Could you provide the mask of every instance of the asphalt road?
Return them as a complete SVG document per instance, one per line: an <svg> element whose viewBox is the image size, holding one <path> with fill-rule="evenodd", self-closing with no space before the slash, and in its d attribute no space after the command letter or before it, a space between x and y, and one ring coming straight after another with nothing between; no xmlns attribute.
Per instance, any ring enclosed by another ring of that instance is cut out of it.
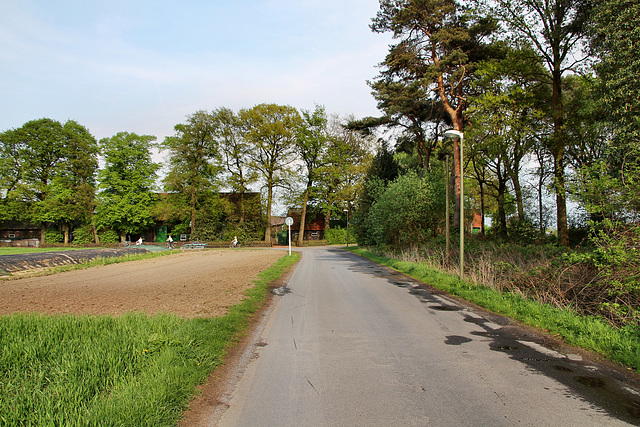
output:
<svg viewBox="0 0 640 427"><path fill-rule="evenodd" d="M520 327L510 320L481 311L432 290L424 289L419 283L342 250L330 248L306 249L289 282L287 292L280 298L261 335L256 356L249 363L218 423L222 426L499 426L527 425L536 426L579 426L640 424L640 395L633 377L613 368L596 364L585 357L555 344L549 338Z"/></svg>

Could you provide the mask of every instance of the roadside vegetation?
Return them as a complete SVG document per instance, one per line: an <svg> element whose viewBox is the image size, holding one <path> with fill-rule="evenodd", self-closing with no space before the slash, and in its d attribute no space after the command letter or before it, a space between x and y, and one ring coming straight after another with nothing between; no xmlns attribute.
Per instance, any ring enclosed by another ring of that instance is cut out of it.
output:
<svg viewBox="0 0 640 427"><path fill-rule="evenodd" d="M222 362L227 351L245 330L252 316L264 302L269 291L269 284L278 278L300 258L298 253L281 258L271 267L260 274L241 303L230 308L227 314L221 317L185 319L169 314L148 316L140 313L132 313L117 317L25 314L0 316L0 378L0 425L65 425L172 426L176 424L193 396L197 385L203 383Z"/></svg>
<svg viewBox="0 0 640 427"><path fill-rule="evenodd" d="M579 311L571 304L561 305L528 296L534 288L526 288L528 292L513 287L501 289L474 281L473 276L474 266L470 267L471 276L461 280L454 268L445 269L431 261L415 253L389 253L383 254L378 251L355 247L352 251L410 276L416 279L485 308L495 313L507 316L561 338L569 344L599 353L608 359L626 366L640 372L640 329L637 325L615 326L600 315L589 315Z"/></svg>
<svg viewBox="0 0 640 427"><path fill-rule="evenodd" d="M368 249L389 265L493 310L548 330L577 345L589 348L638 370L640 326L640 96L629 97L640 92L639 61L630 48L640 42L640 5L628 0L507 0L463 2L449 1L382 1L370 27L374 32L393 34L394 42L380 64L380 73L369 83L382 115L353 121L350 127L366 132L385 130L385 137L364 178L352 226L360 248ZM458 280L460 232L465 236L463 280Z"/></svg>

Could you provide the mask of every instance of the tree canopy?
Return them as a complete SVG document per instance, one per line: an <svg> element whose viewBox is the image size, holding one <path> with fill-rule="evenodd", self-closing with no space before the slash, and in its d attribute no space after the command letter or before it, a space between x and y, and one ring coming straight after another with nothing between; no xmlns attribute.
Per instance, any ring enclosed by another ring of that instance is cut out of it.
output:
<svg viewBox="0 0 640 427"><path fill-rule="evenodd" d="M100 171L100 191L98 195L100 202L97 213L96 222L100 228L109 227L118 232L123 242L128 234L139 234L152 223L151 208L158 198L153 190L159 165L152 161L150 151L156 138L149 135L139 135L127 132L121 132L111 137L100 140L101 150L105 157L105 168Z"/></svg>

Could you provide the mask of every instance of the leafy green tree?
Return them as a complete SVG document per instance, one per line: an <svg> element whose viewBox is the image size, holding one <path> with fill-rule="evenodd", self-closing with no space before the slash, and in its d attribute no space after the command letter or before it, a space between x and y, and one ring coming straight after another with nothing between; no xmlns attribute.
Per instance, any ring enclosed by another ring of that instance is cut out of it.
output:
<svg viewBox="0 0 640 427"><path fill-rule="evenodd" d="M22 146L16 130L8 130L0 134L0 196L4 200L8 198L11 193L15 190L19 183L22 171L22 165L24 161L23 157L20 155Z"/></svg>
<svg viewBox="0 0 640 427"><path fill-rule="evenodd" d="M243 138L251 145L250 156L251 166L258 171L265 185L267 195L265 241L271 241L271 214L274 192L277 187L284 186L292 173L291 168L295 153L296 130L301 122L301 116L294 107L272 104L260 104L248 109L239 110Z"/></svg>
<svg viewBox="0 0 640 427"><path fill-rule="evenodd" d="M186 207L191 227L191 232L194 236L198 236L198 219L197 215L199 208L207 198L211 198L218 187L218 175L221 169L219 165L220 161L218 142L215 136L218 126L213 114L201 110L187 117L187 123L175 125L176 136L166 137L161 146L169 152L169 170L164 180L165 187L168 191L179 195L180 205Z"/></svg>
<svg viewBox="0 0 640 427"><path fill-rule="evenodd" d="M399 82L406 86L409 82L417 82L423 86L417 93L434 93L439 99L455 130L463 131L467 120L465 114L470 85L478 62L493 56L499 52L484 41L495 30L496 24L492 19L476 15L470 10L454 0L380 0L380 9L371 26L374 32L391 32L399 42L391 47L389 53L382 64L383 70L378 80L387 82L387 87L393 82ZM460 184L462 167L460 158L459 141L454 141L454 172L456 207L461 203ZM459 209L455 208L454 223L459 224Z"/></svg>
<svg viewBox="0 0 640 427"><path fill-rule="evenodd" d="M640 59L637 54L637 49L640 44L640 6L636 1L626 0L598 0L593 2L590 30L590 39L592 52L600 60L594 65L598 78L598 105L603 111L602 115L607 121L611 135L607 149L606 159L600 161L589 170L583 169L585 179L593 178L592 189L586 188L586 194L592 194L589 203L596 214L600 212L602 216L628 220L638 216L640 212L640 202L638 198L640 191L640 80L638 76L640 72ZM598 189L597 182L603 196L598 204Z"/></svg>
<svg viewBox="0 0 640 427"><path fill-rule="evenodd" d="M22 211L25 216L27 208L19 193L19 186L21 181L23 166L25 160L23 154L24 148L17 130L8 130L0 134L0 220L11 220L19 218Z"/></svg>
<svg viewBox="0 0 640 427"><path fill-rule="evenodd" d="M402 130L396 152L404 152L409 155L417 157L417 164L423 169L429 169L431 158L438 144L439 137L442 132L441 126L451 126L450 118L443 108L443 103L436 99L430 99L430 95L421 81L411 81L407 83L402 81L393 81L389 79L380 79L369 83L373 90L373 94L378 102L378 109L384 112L385 116L374 121L370 118L353 123L356 129L368 126L373 126L377 127L383 125L389 128Z"/></svg>
<svg viewBox="0 0 640 427"><path fill-rule="evenodd" d="M302 208L300 220L300 227L298 237L298 245L302 246L303 243L307 209L309 198L314 189L318 175L318 170L322 167L325 160L326 153L329 147L329 137L327 131L327 125L328 121L324 107L318 105L313 112L305 110L302 111L302 121L298 128L296 138L296 151L303 163L304 171L304 194L302 200Z"/></svg>
<svg viewBox="0 0 640 427"><path fill-rule="evenodd" d="M372 162L375 139L372 135L364 135L359 132L349 129L348 123L353 121L353 117L347 117L343 120L339 116L335 115L330 118L328 131L330 136L329 145L323 165L319 170L319 183L315 191L319 196L320 204L325 214L325 232L329 230L331 216L337 212L346 210L350 219L353 215L353 211L357 208L364 181Z"/></svg>
<svg viewBox="0 0 640 427"><path fill-rule="evenodd" d="M556 196L557 220L559 243L565 246L569 245L567 218L565 175L566 162L565 155L567 143L565 132L566 113L563 103L562 91L563 87L562 80L564 74L579 67L584 60L583 55L576 59L585 36L584 27L591 4L590 0L497 0L489 4L496 6L489 7L490 12L506 25L505 37L518 43L531 46L542 59L548 72L539 76L540 80L548 83L552 88L550 102L554 136L548 139L548 149L554 160L554 185Z"/></svg>
<svg viewBox="0 0 640 427"><path fill-rule="evenodd" d="M41 236L46 237L45 231L48 223L56 223L62 231L63 241L68 244L71 230L73 224L90 224L95 205L95 175L98 167L97 154L97 142L87 129L76 122L69 120L63 125L51 119L40 119L25 123L21 128L3 133L0 139L2 146L0 153L0 174L4 196L1 205L2 216L6 219L22 219L41 224Z"/></svg>
<svg viewBox="0 0 640 427"><path fill-rule="evenodd" d="M157 201L157 197L153 190L159 165L153 162L151 158L151 150L157 137L146 135L138 135L134 133L121 132L111 137L100 140L100 147L105 159L105 167L99 173L100 183L98 196L100 203L97 208L96 223L99 229L110 228L119 232L122 243L126 240L126 235L139 233L154 223L151 211Z"/></svg>
<svg viewBox="0 0 640 427"><path fill-rule="evenodd" d="M97 244L97 235L93 221L93 217L96 204L96 176L98 168L98 156L99 150L97 141L85 127L74 121L68 121L63 125L64 159L51 183L49 197L40 206L40 217L47 220L58 224L63 234L63 240L66 245L70 240L70 232L73 224L91 224L94 232L94 240Z"/></svg>
<svg viewBox="0 0 640 427"><path fill-rule="evenodd" d="M606 119L607 115L596 87L600 84L599 80L589 75L569 75L563 80L564 88L564 104L571 114L567 116L565 129L567 136L570 140L566 152L568 163L576 170L586 167L597 161L604 159L613 137L613 129L610 121Z"/></svg>
<svg viewBox="0 0 640 427"><path fill-rule="evenodd" d="M389 184L399 176L399 167L397 162L387 144L384 141L379 148L377 153L372 160L364 180L360 197L358 208L354 216L355 224L355 232L357 236L358 244L366 246L371 245L375 245L377 241L374 239L373 232L375 226L375 219L370 212L377 201L382 195Z"/></svg>
<svg viewBox="0 0 640 427"><path fill-rule="evenodd" d="M617 178L619 161L617 156L611 156L616 150L613 144L614 134L611 121L609 120L597 89L599 81L591 76L567 76L564 80L564 103L571 113L566 119L566 135L571 141L567 148L567 158L576 174L569 187L574 197L589 212L591 220L600 222L605 218L620 218L625 208L619 190L624 187ZM617 205L617 210L612 209Z"/></svg>
<svg viewBox="0 0 640 427"><path fill-rule="evenodd" d="M444 217L444 210L443 177L429 176L421 178L413 171L399 177L391 183L372 206L369 213L371 217L371 238L377 246L390 245L395 245L404 247L422 244L431 238L435 237Z"/></svg>
<svg viewBox="0 0 640 427"><path fill-rule="evenodd" d="M248 202L245 198L245 194L249 191L250 186L257 182L258 178L257 171L251 167L250 157L251 145L241 137L241 125L239 117L231 110L227 108L222 107L213 111L212 114L217 125L216 137L222 154L226 177L225 182L233 191L239 195L239 205L240 215L238 221L241 227L246 219L248 206Z"/></svg>
<svg viewBox="0 0 640 427"><path fill-rule="evenodd" d="M313 203L324 215L324 224L325 236L330 228L330 219L336 215L343 215L346 208L349 219L351 219L353 210L357 207L364 180L372 160L372 148L375 140L371 132L372 127L366 125L361 127L357 120L353 116L341 117L337 115L333 115L328 118L326 126L327 140L327 146L324 151L324 155L316 171L316 184L313 191L314 197Z"/></svg>
<svg viewBox="0 0 640 427"><path fill-rule="evenodd" d="M590 39L592 51L599 59L595 67L601 86L601 101L608 116L617 128L620 139L618 143L636 145L640 144L640 80L638 76L640 72L640 58L637 54L637 50L640 43L640 4L634 0L594 0L590 24Z"/></svg>
<svg viewBox="0 0 640 427"><path fill-rule="evenodd" d="M51 195L51 186L61 164L65 158L65 151L63 129L60 123L52 119L44 118L27 122L23 126L8 134L4 152L15 157L5 161L3 169L6 173L8 165L16 166L16 170L8 173L7 196L13 200L6 204L5 208L10 207L10 215L18 218L40 224L41 243L44 243L46 227L49 220L45 205Z"/></svg>
<svg viewBox="0 0 640 427"><path fill-rule="evenodd" d="M521 183L521 173L536 141L536 137L545 127L545 112L539 107L542 105L539 94L544 92L532 74L536 72L544 72L538 57L529 50L508 49L504 60L483 63L477 73L479 78L475 85L479 93L470 100L469 117L474 126L467 134L476 179L480 179L480 185L492 188L498 205L498 219L496 228L500 234L506 234L507 221L505 206L509 183L515 197L519 224L526 221L523 187ZM487 170L492 170L491 179L486 180L482 173Z"/></svg>

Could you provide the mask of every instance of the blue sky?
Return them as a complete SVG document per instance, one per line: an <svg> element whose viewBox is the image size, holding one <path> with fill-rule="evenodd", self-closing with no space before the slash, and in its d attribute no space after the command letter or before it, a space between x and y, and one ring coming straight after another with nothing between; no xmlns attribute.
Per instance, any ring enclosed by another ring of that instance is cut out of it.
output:
<svg viewBox="0 0 640 427"><path fill-rule="evenodd" d="M387 53L390 36L372 33L368 26L379 7L378 0L211 0L207 1L65 0L0 0L0 131L19 127L28 120L47 117L63 122L72 119L87 127L99 139L123 131L155 135L159 142L173 133L173 126L184 121L186 115L223 106L236 110L265 102L290 105L302 109L313 109L314 103L325 105L327 112L360 117L378 114L366 80L375 78L377 67Z"/></svg>

